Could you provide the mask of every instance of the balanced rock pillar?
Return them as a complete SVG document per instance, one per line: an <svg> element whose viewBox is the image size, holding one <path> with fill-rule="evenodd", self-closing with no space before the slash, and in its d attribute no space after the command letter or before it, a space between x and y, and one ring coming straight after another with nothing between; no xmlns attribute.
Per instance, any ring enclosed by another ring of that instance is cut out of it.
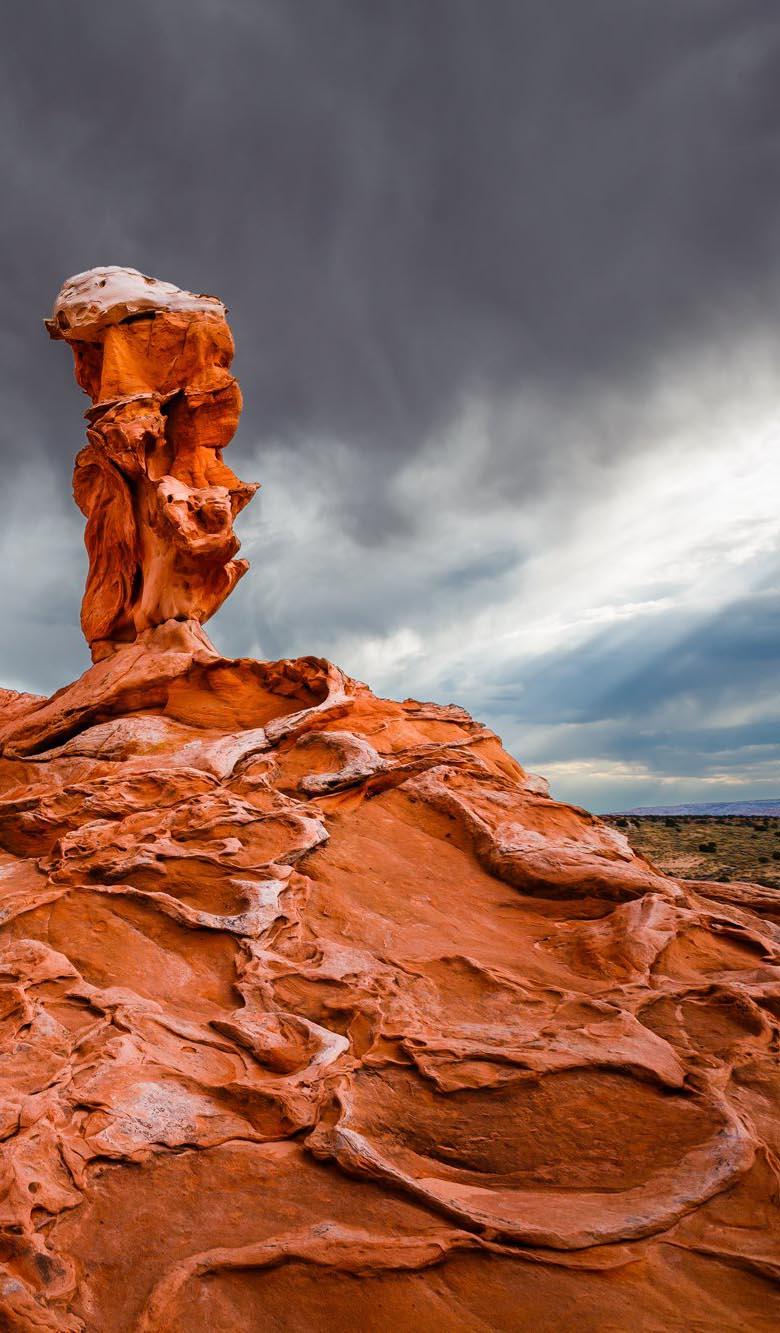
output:
<svg viewBox="0 0 780 1333"><path fill-rule="evenodd" d="M89 572L82 607L81 623L95 659L169 621L204 623L217 611L249 564L235 557L240 546L232 522L254 494L258 486L240 481L223 461L222 452L235 434L242 403L239 385L230 370L234 346L223 303L214 296L196 295L127 268L112 266L77 274L64 283L46 326L52 338L68 341L74 354L76 380L93 401L88 413L88 444L76 457L73 495L87 520L85 539L89 557Z"/></svg>

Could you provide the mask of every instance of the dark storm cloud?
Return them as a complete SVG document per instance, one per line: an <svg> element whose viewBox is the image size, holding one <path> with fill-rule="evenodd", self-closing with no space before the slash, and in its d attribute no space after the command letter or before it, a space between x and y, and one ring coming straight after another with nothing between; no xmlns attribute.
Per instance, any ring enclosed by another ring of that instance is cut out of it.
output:
<svg viewBox="0 0 780 1333"><path fill-rule="evenodd" d="M777 686L780 669L780 609L765 596L749 596L711 617L702 617L694 629L685 626L688 618L677 612L662 617L652 636L635 626L610 628L576 651L548 655L513 681L509 672L493 686L488 678L481 690L482 712L510 736L525 736L520 749L526 762L551 767L584 762L582 774L572 785L584 782L587 763L635 765L646 772L645 788L660 796L670 783L732 772L736 791L745 769L774 790L780 773L780 699ZM600 808L612 808L621 803L605 800ZM564 775L563 787L567 795L571 780ZM625 792L625 778L613 784Z"/></svg>
<svg viewBox="0 0 780 1333"><path fill-rule="evenodd" d="M664 339L678 341L747 306L767 313L778 275L780 14L774 4L688 0L531 0L437 0L222 3L138 0L131 6L39 0L13 14L4 63L6 310L12 313L21 381L62 388L63 371L35 340L34 316L45 312L64 275L97 262L128 262L225 297L231 306L249 400L244 435L335 436L365 450L380 445L386 468L472 391L498 393L541 378L568 392L572 380L640 369Z"/></svg>
<svg viewBox="0 0 780 1333"><path fill-rule="evenodd" d="M746 706L764 694L776 700L780 720L780 605L774 596L746 594L737 604L731 604L691 627L691 610L675 609L655 619L651 635L641 621L606 629L575 649L552 652L530 665L525 663L521 682L506 668L495 681L489 671L481 685L484 700L497 710L511 708L518 720L554 724L612 721L624 726L629 719L641 717L651 721L660 708L670 709L694 699L702 720L735 701ZM704 742L706 720L699 730Z"/></svg>
<svg viewBox="0 0 780 1333"><path fill-rule="evenodd" d="M536 498L567 487L587 504L622 457L654 448L648 404L662 362L680 364L701 345L724 347L774 324L780 284L780 12L774 0L136 0L129 6L95 0L37 0L6 15L0 83L2 214L3 533L14 580L0 591L5 679L49 689L84 665L74 626L84 571L80 520L69 497L69 472L83 434L66 348L47 344L39 322L65 276L100 263L128 264L193 289L217 292L230 306L246 408L232 456L238 470L266 478L266 461L283 455L303 506L317 500L323 566L336 535L349 542L350 582L330 576L313 588L271 499L266 530L254 528L255 593L243 585L214 628L226 650L317 650L348 635L410 625L421 636L437 610L467 628L481 601L518 581L530 548L524 529ZM625 676L597 696L572 693L564 654L537 699L551 717L630 708L652 688L637 665L649 655L639 631L625 643ZM487 443L455 497L446 487L456 463L446 431L475 402L482 406ZM419 504L398 481L433 442L442 444ZM516 503L516 532L492 533L496 508ZM432 512L444 510L438 548L426 540ZM464 538L465 509L483 519L483 534ZM58 649L52 653L45 627L55 622Z"/></svg>

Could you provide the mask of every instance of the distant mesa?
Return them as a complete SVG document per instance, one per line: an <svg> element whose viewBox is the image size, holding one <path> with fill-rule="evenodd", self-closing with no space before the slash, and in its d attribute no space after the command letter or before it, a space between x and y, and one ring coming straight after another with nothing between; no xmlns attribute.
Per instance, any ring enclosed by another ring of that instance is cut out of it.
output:
<svg viewBox="0 0 780 1333"><path fill-rule="evenodd" d="M605 818L651 816L699 816L703 817L756 816L780 817L780 798L748 801L682 804L678 805L637 807L609 813Z"/></svg>

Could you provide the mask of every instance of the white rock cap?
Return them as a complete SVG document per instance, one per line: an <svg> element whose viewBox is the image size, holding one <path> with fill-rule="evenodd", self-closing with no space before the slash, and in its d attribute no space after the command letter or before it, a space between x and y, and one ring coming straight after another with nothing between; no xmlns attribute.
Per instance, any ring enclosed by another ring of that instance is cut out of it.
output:
<svg viewBox="0 0 780 1333"><path fill-rule="evenodd" d="M160 310L172 311L207 312L226 317L226 307L217 297L189 292L170 283L146 276L135 269L116 266L96 267L66 279L54 305L51 318L44 321L50 337L79 341L95 341L106 327L120 323L129 316Z"/></svg>

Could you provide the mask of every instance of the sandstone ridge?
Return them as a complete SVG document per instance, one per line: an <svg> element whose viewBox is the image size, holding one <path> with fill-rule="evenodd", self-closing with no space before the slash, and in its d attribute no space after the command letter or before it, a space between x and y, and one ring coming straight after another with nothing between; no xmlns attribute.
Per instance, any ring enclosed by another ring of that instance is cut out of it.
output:
<svg viewBox="0 0 780 1333"><path fill-rule="evenodd" d="M779 928L750 909L685 890L633 854L622 834L544 794L488 731L459 708L382 700L323 660L232 661L176 640L171 648L128 645L53 700L4 695L0 784L4 1276L0 1296L8 1328L185 1330L203 1328L562 1328L572 1301L582 1328L628 1327L637 1301L649 1312L646 1327L687 1327L686 1303L696 1296L699 1328L768 1328L776 1271L776 1016L780 1011Z"/></svg>

